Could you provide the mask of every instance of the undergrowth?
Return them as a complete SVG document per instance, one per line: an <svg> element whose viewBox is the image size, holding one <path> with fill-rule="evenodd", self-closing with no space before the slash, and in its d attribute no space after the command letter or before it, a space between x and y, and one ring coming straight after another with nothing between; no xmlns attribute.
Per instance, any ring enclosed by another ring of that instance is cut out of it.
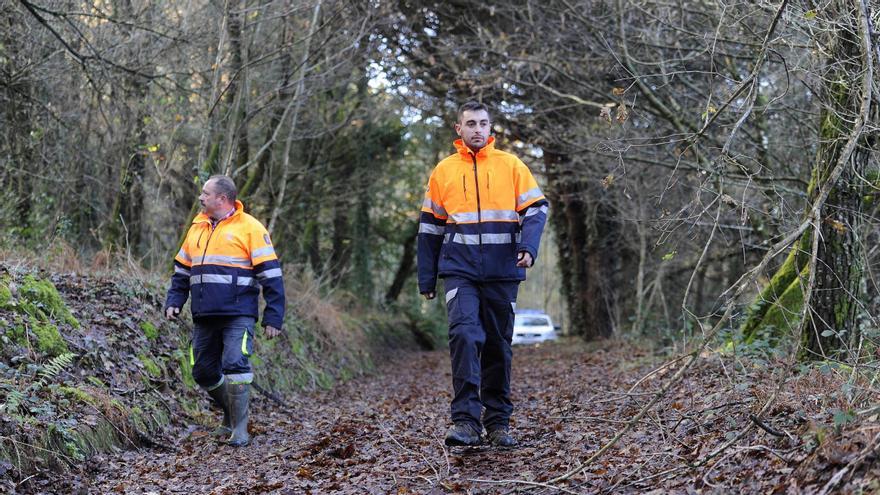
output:
<svg viewBox="0 0 880 495"><path fill-rule="evenodd" d="M162 310L169 274L146 271L131 260L101 252L88 263L77 257L73 248L58 245L41 258L25 253L0 251L0 416L0 490L39 475L79 468L87 457L114 447L159 444L167 428L201 422L206 427L215 420L206 397L192 379L189 351L192 324L185 307L180 319L172 323L163 318ZM256 384L280 397L300 390L332 387L337 383L368 372L394 348L416 348L412 319L395 311L382 312L353 306L315 281L286 278L288 309L282 336L269 342L258 331L256 352L252 359Z"/></svg>

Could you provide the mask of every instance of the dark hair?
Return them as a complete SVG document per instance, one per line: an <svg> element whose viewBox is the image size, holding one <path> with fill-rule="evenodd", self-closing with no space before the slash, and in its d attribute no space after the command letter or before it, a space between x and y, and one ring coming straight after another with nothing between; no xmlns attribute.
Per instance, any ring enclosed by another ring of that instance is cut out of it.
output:
<svg viewBox="0 0 880 495"><path fill-rule="evenodd" d="M485 111L489 117L491 122L491 112L489 108L486 104L472 100L466 102L459 107L457 115L459 121L461 120L464 112L467 111Z"/></svg>
<svg viewBox="0 0 880 495"><path fill-rule="evenodd" d="M232 179L224 175L214 175L208 179L215 182L215 194L226 196L229 201L233 203L237 200L237 189L235 184Z"/></svg>

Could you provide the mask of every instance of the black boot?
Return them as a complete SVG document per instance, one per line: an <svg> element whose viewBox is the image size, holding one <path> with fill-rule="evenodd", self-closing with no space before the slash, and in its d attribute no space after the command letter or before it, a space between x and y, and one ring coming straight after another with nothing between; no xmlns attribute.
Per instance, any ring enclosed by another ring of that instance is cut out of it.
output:
<svg viewBox="0 0 880 495"><path fill-rule="evenodd" d="M513 447L517 445L517 441L510 435L507 428L503 427L498 427L487 432L487 438L491 445L498 447Z"/></svg>
<svg viewBox="0 0 880 495"><path fill-rule="evenodd" d="M454 424L454 426L449 429L445 438L445 446L476 446L481 444L481 437L480 432L471 425L464 422L459 422Z"/></svg>
<svg viewBox="0 0 880 495"><path fill-rule="evenodd" d="M232 432L227 443L232 446L238 447L247 445L249 442L249 435L247 430L248 420L249 398L249 391L250 385L246 383L240 383L236 384L229 384L227 390L229 402L229 407L231 415L231 424Z"/></svg>
<svg viewBox="0 0 880 495"><path fill-rule="evenodd" d="M221 425L214 429L211 433L211 435L217 437L228 438L232 432L230 412L227 390L227 383L224 378L223 383L215 388L207 392L217 404L220 405L223 411L223 419Z"/></svg>

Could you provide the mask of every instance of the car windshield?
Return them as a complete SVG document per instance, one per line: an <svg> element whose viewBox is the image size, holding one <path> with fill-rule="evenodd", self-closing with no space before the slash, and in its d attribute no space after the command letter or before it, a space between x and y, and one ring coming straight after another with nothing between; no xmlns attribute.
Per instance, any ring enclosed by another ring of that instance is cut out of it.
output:
<svg viewBox="0 0 880 495"><path fill-rule="evenodd" d="M522 326L545 326L549 324L547 317L535 316L515 316L515 325Z"/></svg>

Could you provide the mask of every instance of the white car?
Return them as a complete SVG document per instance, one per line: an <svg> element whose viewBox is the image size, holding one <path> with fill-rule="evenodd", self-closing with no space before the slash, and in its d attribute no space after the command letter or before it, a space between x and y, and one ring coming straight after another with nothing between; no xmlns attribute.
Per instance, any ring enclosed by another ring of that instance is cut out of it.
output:
<svg viewBox="0 0 880 495"><path fill-rule="evenodd" d="M545 313L535 310L517 310L515 316L512 343L513 345L522 344L536 344L555 340L558 338L557 331L558 327L554 326L550 317Z"/></svg>

